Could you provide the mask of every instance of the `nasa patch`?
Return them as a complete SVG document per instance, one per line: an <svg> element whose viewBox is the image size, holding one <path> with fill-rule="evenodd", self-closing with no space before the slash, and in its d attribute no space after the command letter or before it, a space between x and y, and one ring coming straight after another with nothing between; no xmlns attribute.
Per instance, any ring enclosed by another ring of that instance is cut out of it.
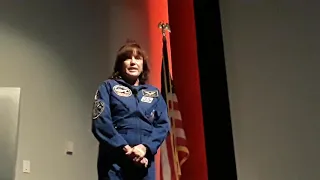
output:
<svg viewBox="0 0 320 180"><path fill-rule="evenodd" d="M132 92L129 88L122 85L116 85L113 87L113 91L118 95L124 97L128 97L132 95Z"/></svg>

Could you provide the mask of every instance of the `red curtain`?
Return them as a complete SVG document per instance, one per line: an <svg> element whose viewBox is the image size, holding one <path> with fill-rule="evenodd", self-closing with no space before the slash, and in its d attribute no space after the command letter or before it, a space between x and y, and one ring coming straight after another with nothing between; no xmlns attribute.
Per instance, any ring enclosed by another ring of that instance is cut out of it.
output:
<svg viewBox="0 0 320 180"><path fill-rule="evenodd" d="M182 1L172 0L145 0L146 6L148 10L149 37L149 54L151 62L152 73L151 74L151 83L160 88L161 83L160 81L161 61L162 53L161 55L162 42L161 32L157 26L160 21L169 22L172 32L169 38L170 42L168 47L171 52L169 52L169 58L172 57L172 70L176 93L178 97L180 110L182 114L183 123L187 138L190 157L182 167L182 180L207 180L207 168L206 157L202 111L199 74L198 66L197 47L194 15L193 0L186 0ZM159 169L157 172L157 180L161 179ZM157 163L160 159L160 152L157 156ZM159 162L156 167L160 168Z"/></svg>

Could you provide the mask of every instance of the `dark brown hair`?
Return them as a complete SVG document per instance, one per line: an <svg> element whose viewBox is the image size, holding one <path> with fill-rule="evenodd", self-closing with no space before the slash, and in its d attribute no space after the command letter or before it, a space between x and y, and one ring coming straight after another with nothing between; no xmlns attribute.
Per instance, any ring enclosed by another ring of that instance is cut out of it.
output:
<svg viewBox="0 0 320 180"><path fill-rule="evenodd" d="M145 52L141 47L139 44L134 41L130 40L126 40L128 41L123 45L120 48L117 53L112 75L111 75L110 79L117 79L121 78L122 69L123 63L126 59L130 58L134 55L138 57L143 59L143 70L139 77L139 83L142 84L143 84L147 83L149 75L150 70L148 62L148 58Z"/></svg>

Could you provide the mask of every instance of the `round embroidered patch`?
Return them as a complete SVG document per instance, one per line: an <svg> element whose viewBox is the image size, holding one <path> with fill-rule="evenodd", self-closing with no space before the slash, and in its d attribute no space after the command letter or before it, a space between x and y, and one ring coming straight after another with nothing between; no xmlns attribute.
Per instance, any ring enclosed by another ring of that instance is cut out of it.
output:
<svg viewBox="0 0 320 180"><path fill-rule="evenodd" d="M113 91L118 95L124 97L128 97L132 95L132 91L127 87L120 85L116 85L113 87Z"/></svg>
<svg viewBox="0 0 320 180"><path fill-rule="evenodd" d="M105 106L104 102L100 100L96 100L94 103L94 105L92 115L93 117L91 118L95 119L99 117L103 112L105 108Z"/></svg>

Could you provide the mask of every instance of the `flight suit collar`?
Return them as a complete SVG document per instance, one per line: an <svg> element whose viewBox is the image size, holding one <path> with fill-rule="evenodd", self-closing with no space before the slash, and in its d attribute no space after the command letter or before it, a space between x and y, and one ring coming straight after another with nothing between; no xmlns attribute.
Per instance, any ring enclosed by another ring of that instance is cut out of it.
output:
<svg viewBox="0 0 320 180"><path fill-rule="evenodd" d="M139 91L143 89L147 89L147 85L143 84L143 85L134 86L126 82L122 79L120 78L121 79L116 79L116 81L120 84L121 84L131 89L135 89Z"/></svg>

